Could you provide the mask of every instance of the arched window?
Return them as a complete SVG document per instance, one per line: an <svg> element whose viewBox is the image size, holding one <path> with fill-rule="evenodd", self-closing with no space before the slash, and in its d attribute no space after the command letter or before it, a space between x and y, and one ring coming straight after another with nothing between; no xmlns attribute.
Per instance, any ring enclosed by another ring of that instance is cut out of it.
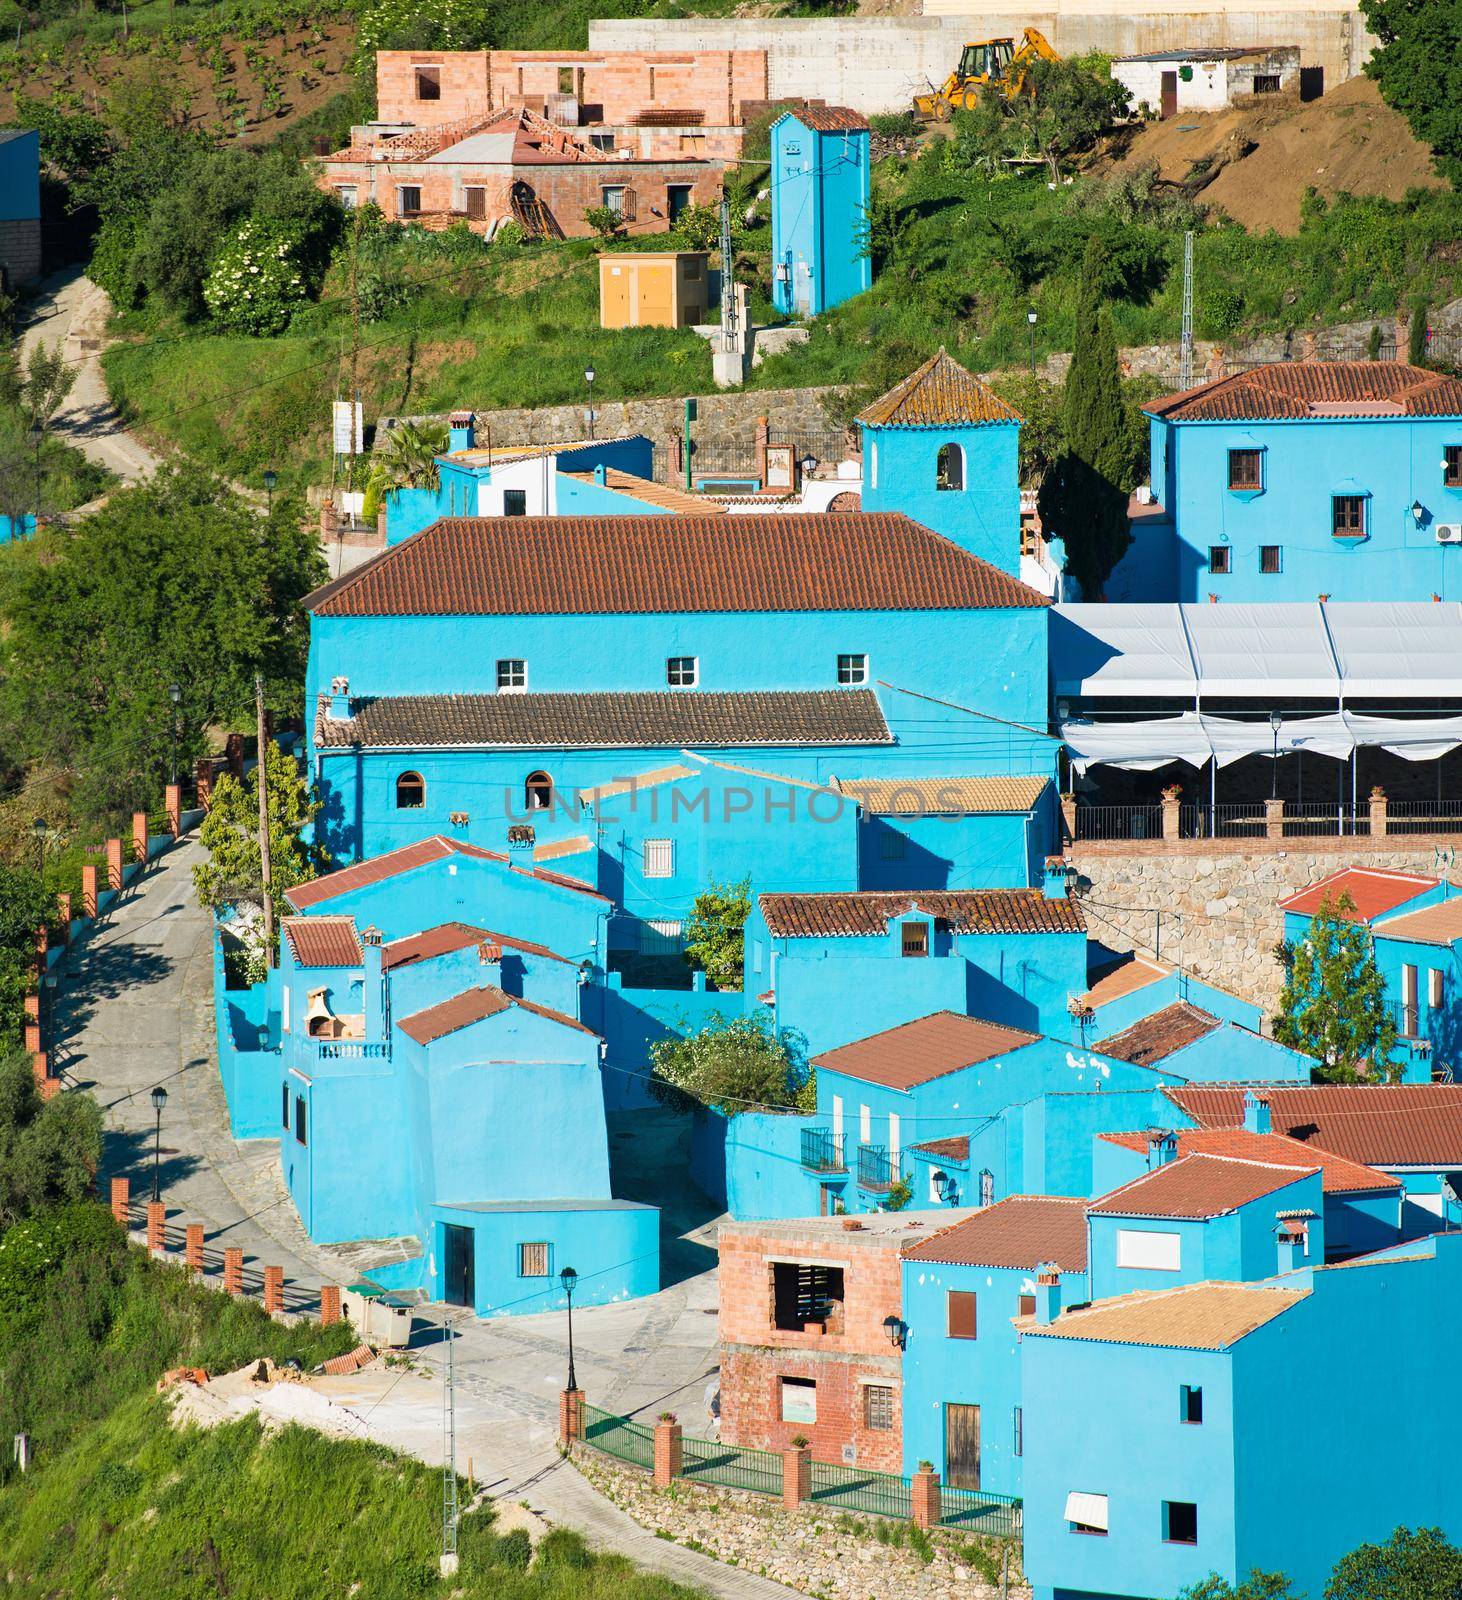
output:
<svg viewBox="0 0 1462 1600"><path fill-rule="evenodd" d="M396 809L421 809L425 804L425 785L423 777L416 771L409 771L399 774L396 782Z"/></svg>
<svg viewBox="0 0 1462 1600"><path fill-rule="evenodd" d="M552 778L545 772L540 770L532 773L524 780L524 797L525 809L532 811L551 809L553 792Z"/></svg>
<svg viewBox="0 0 1462 1600"><path fill-rule="evenodd" d="M961 491L964 487L964 455L961 446L955 443L947 443L940 447L937 460L936 486L939 491Z"/></svg>

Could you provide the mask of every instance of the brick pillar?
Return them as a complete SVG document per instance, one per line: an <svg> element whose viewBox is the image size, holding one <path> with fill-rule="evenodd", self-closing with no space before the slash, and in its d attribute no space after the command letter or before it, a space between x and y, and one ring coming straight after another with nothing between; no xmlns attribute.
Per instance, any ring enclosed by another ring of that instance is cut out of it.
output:
<svg viewBox="0 0 1462 1600"><path fill-rule="evenodd" d="M24 1048L33 1055L39 1053L41 1049L40 1024L38 1020L27 1020L24 1025Z"/></svg>
<svg viewBox="0 0 1462 1600"><path fill-rule="evenodd" d="M98 913L98 896L97 867L95 863L87 863L82 866L82 903L83 915L94 919Z"/></svg>
<svg viewBox="0 0 1462 1600"><path fill-rule="evenodd" d="M273 1314L283 1311L283 1291L284 1275L282 1266L265 1266L263 1274L263 1307L266 1313Z"/></svg>
<svg viewBox="0 0 1462 1600"><path fill-rule="evenodd" d="M341 1321L341 1291L339 1285L322 1285L320 1293L320 1323L322 1327L331 1326Z"/></svg>
<svg viewBox="0 0 1462 1600"><path fill-rule="evenodd" d="M1386 836L1388 832L1388 800L1384 790L1378 786L1372 789L1369 797L1370 831L1372 836Z"/></svg>
<svg viewBox="0 0 1462 1600"><path fill-rule="evenodd" d="M70 927L72 916L72 896L68 891L57 894L57 919L60 924L62 946L69 945Z"/></svg>
<svg viewBox="0 0 1462 1600"><path fill-rule="evenodd" d="M559 1421L559 1433L560 1441L565 1444L583 1437L583 1412L584 1396L582 1390L575 1389L561 1391L560 1396Z"/></svg>
<svg viewBox="0 0 1462 1600"><path fill-rule="evenodd" d="M1177 795L1169 796L1164 794L1161 801L1162 839L1167 840L1177 840L1180 834L1180 799Z"/></svg>
<svg viewBox="0 0 1462 1600"><path fill-rule="evenodd" d="M653 1482L658 1487L666 1487L681 1474L683 1456L682 1433L681 1425L674 1419L661 1418L656 1422L653 1444Z"/></svg>
<svg viewBox="0 0 1462 1600"><path fill-rule="evenodd" d="M783 1474L784 1478L783 1495L784 1507L793 1508L810 1499L811 1479L811 1451L805 1447L787 1447L783 1452Z"/></svg>
<svg viewBox="0 0 1462 1600"><path fill-rule="evenodd" d="M43 973L47 965L46 957L49 950L49 929L43 925L37 929L35 940L36 966L38 974Z"/></svg>
<svg viewBox="0 0 1462 1600"><path fill-rule="evenodd" d="M205 758L198 761L195 768L195 788L197 799L197 804L206 810L211 808L212 795L213 765L211 758Z"/></svg>
<svg viewBox="0 0 1462 1600"><path fill-rule="evenodd" d="M146 1225L147 1247L150 1251L162 1252L165 1248L165 1233L166 1207L163 1201L148 1201L146 1211Z"/></svg>
<svg viewBox="0 0 1462 1600"><path fill-rule="evenodd" d="M60 1092L60 1081L51 1074L49 1056L47 1052L39 1050L32 1054L32 1067L34 1079L40 1091L43 1100L49 1100Z"/></svg>
<svg viewBox="0 0 1462 1600"><path fill-rule="evenodd" d="M27 1021L33 1021L39 1024L40 1018L40 996L37 991L23 995L23 1012Z"/></svg>
<svg viewBox="0 0 1462 1600"><path fill-rule="evenodd" d="M146 863L148 852L148 835L147 814L143 812L134 812L132 819L132 837L131 844L133 860L140 863Z"/></svg>
<svg viewBox="0 0 1462 1600"><path fill-rule="evenodd" d="M1076 820L1077 808L1074 794L1064 793L1060 798L1063 833L1063 842L1069 843L1076 839Z"/></svg>
<svg viewBox="0 0 1462 1600"><path fill-rule="evenodd" d="M223 1286L226 1292L236 1295L242 1294L243 1249L235 1247L228 1247L224 1251Z"/></svg>
<svg viewBox="0 0 1462 1600"><path fill-rule="evenodd" d="M111 889L118 891L122 888L122 846L120 838L111 838L106 841L106 854L108 885Z"/></svg>
<svg viewBox="0 0 1462 1600"><path fill-rule="evenodd" d="M1284 801L1280 798L1266 798L1264 802L1265 816L1265 838L1278 839L1284 837Z"/></svg>
<svg viewBox="0 0 1462 1600"><path fill-rule="evenodd" d="M767 459L769 440L769 417L759 416L755 423L755 471L764 488L766 483Z"/></svg>
<svg viewBox="0 0 1462 1600"><path fill-rule="evenodd" d="M240 733L229 733L226 740L226 759L230 770L235 777L242 778L244 754L244 736Z"/></svg>
<svg viewBox="0 0 1462 1600"><path fill-rule="evenodd" d="M190 1223L185 1228L185 1264L189 1271L198 1272L203 1271L204 1227L202 1223Z"/></svg>
<svg viewBox="0 0 1462 1600"><path fill-rule="evenodd" d="M922 1464L911 1480L912 1519L919 1528L926 1530L937 1527L941 1519L940 1479L938 1474Z"/></svg>
<svg viewBox="0 0 1462 1600"><path fill-rule="evenodd" d="M110 1203L113 1216L124 1229L128 1227L130 1215L130 1180L126 1177L113 1177L110 1183Z"/></svg>
<svg viewBox="0 0 1462 1600"><path fill-rule="evenodd" d="M181 785L174 783L166 786L165 793L165 805L170 833L176 839L181 831Z"/></svg>

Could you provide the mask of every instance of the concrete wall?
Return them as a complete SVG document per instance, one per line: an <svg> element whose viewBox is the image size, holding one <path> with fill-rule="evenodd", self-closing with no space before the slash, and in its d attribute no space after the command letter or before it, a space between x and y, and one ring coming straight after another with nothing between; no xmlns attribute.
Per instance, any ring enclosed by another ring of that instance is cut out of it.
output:
<svg viewBox="0 0 1462 1600"><path fill-rule="evenodd" d="M1034 12L982 5L977 0L926 0L926 10L948 15L814 19L601 20L590 23L589 38L593 49L715 49L766 48L770 97L820 99L870 113L908 109L914 94L948 77L967 39L1020 35L1026 25L1041 29L1059 52L1070 55L1096 49L1116 56L1166 49L1283 44L1298 46L1303 64L1323 67L1327 87L1359 74L1375 43L1357 9L1343 4L1288 0L1283 5L1251 0L1240 8L1219 0L1190 0L1185 10L1154 11L1129 0L1066 1Z"/></svg>

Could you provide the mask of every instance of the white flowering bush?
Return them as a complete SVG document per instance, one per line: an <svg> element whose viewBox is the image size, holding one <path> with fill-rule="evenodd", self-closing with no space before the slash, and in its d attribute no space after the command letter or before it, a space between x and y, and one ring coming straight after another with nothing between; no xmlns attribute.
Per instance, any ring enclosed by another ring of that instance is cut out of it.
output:
<svg viewBox="0 0 1462 1600"><path fill-rule="evenodd" d="M254 336L270 336L284 331L295 308L307 298L309 292L295 237L284 228L250 219L243 224L215 258L203 286L203 297L215 322L228 330Z"/></svg>
<svg viewBox="0 0 1462 1600"><path fill-rule="evenodd" d="M490 43L492 20L487 0L376 0L362 13L357 38L357 48L366 59L372 59L379 49L424 49L461 50L481 48Z"/></svg>
<svg viewBox="0 0 1462 1600"><path fill-rule="evenodd" d="M19 1222L0 1236L0 1311L12 1314L27 1307L37 1296L41 1285L59 1260L60 1252L54 1221L47 1216Z"/></svg>

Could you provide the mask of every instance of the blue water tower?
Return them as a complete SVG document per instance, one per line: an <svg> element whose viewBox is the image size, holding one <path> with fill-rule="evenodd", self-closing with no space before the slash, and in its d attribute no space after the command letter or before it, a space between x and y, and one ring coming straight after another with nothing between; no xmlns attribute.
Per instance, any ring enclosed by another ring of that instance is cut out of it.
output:
<svg viewBox="0 0 1462 1600"><path fill-rule="evenodd" d="M813 317L870 288L872 280L872 262L865 248L870 195L870 133L865 116L842 106L812 106L779 117L770 132L773 272L773 303L784 314Z"/></svg>

